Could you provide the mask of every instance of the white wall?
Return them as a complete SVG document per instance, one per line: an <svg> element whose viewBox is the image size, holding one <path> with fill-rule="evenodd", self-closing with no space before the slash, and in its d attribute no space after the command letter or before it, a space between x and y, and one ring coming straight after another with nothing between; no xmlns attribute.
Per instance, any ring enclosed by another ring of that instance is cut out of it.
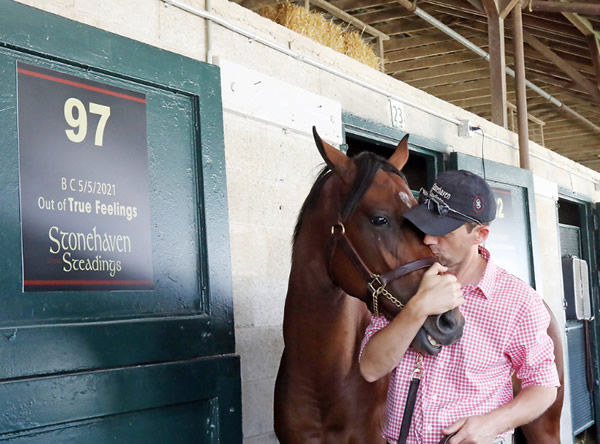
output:
<svg viewBox="0 0 600 444"><path fill-rule="evenodd" d="M392 126L388 95L405 100L406 132L445 144L449 150L480 156L481 137L463 138L458 136L457 126L447 119L469 119L489 136L507 143L486 138L485 155L487 159L518 167L517 138L515 134L405 84L271 22L235 4L222 0L211 0L210 12L233 24L339 72L343 78L276 51L254 40L213 23L207 28L206 20L172 6L167 7L158 0L20 0L25 3L90 25L205 62L209 52L222 67L224 119L237 350L242 361L243 417L245 444L276 442L272 432L272 390L282 346L281 323L290 262L291 238L298 211L319 169L320 160L310 135L310 125L316 124L324 138L333 143L341 142L341 110L387 126ZM599 196L594 184L600 181L599 174L532 143L532 168L535 178L537 218L544 296L563 325L562 290L556 214L557 186L581 193L596 201ZM563 424L564 443L570 442L569 402L567 396ZM187 5L204 10L204 1L186 0ZM441 118L420 108L433 110L446 118Z"/></svg>

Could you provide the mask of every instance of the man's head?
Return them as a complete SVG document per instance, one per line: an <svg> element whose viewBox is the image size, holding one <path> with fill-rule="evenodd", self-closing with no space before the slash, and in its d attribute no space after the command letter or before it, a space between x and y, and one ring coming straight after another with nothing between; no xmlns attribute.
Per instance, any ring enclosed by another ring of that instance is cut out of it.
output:
<svg viewBox="0 0 600 444"><path fill-rule="evenodd" d="M421 190L419 198L420 205L412 208L404 216L425 234L424 243L429 246L432 252L441 264L453 268L459 266L463 263L477 251L477 246L485 241L489 234L489 223L495 218L496 210L496 203L492 192L486 182L478 176L467 171L460 170L442 173L429 191Z"/></svg>
<svg viewBox="0 0 600 444"><path fill-rule="evenodd" d="M489 224L496 216L496 205L493 193L483 178L468 171L462 170L454 170L445 172L439 175L431 189L427 191L422 189L419 195L419 206L411 208L404 216L424 233L433 236L443 236L468 223L474 225Z"/></svg>

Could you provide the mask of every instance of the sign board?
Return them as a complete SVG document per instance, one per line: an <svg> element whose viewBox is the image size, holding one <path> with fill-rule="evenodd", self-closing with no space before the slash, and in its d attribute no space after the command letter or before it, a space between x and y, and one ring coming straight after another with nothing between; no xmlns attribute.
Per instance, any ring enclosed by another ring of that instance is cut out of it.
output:
<svg viewBox="0 0 600 444"><path fill-rule="evenodd" d="M389 101L390 105L391 117L392 126L399 129L404 130L406 125L405 124L405 115L404 108L402 103L396 100L390 98Z"/></svg>
<svg viewBox="0 0 600 444"><path fill-rule="evenodd" d="M496 217L492 225L489 237L485 244L486 248L492 252L492 257L496 263L525 282L531 285L532 277L530 267L530 257L527 231L527 226L520 211L520 206L513 202L515 189L491 186L496 200Z"/></svg>
<svg viewBox="0 0 600 444"><path fill-rule="evenodd" d="M153 278L146 131L146 100L143 94L19 62L17 66L20 197L24 291L83 290L126 290L153 289Z"/></svg>

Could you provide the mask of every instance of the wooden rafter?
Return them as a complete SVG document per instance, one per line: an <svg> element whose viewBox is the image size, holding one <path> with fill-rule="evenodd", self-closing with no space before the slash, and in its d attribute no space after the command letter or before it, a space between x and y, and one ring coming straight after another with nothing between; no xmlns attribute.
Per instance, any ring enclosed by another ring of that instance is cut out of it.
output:
<svg viewBox="0 0 600 444"><path fill-rule="evenodd" d="M498 16L500 11L499 10L499 6L497 0L482 0L482 3L485 11L488 16L493 15Z"/></svg>
<svg viewBox="0 0 600 444"><path fill-rule="evenodd" d="M503 6L499 15L504 20L513 9L516 5L521 3L521 0L509 0L506 5Z"/></svg>
<svg viewBox="0 0 600 444"><path fill-rule="evenodd" d="M587 37L588 39L588 43L590 47L591 58L595 73L596 79L596 87L600 89L600 41L594 36L591 35Z"/></svg>
<svg viewBox="0 0 600 444"><path fill-rule="evenodd" d="M531 7L533 11L555 12L569 12L590 15L600 15L600 4L577 2L565 2L541 0L533 0L531 3Z"/></svg>
<svg viewBox="0 0 600 444"><path fill-rule="evenodd" d="M574 13L564 13L562 14L585 36L589 35L593 35L597 37L596 38L600 37L600 33L597 31L595 31L593 26L589 20Z"/></svg>
<svg viewBox="0 0 600 444"><path fill-rule="evenodd" d="M573 10L577 3L600 5L600 0L542 0L546 4L561 4L560 12L529 12L529 0L324 0L390 37L389 41L378 40L375 45L383 46L388 74L413 86L491 120L492 91L497 91L489 79L494 70L487 61L450 40L447 35L413 12L417 8L443 23L489 53L493 53L488 37L488 16L497 17L505 30L504 64L514 67L515 55L511 16L521 5L523 28L572 68L569 74L558 66L554 60L528 44L525 49L526 72L527 78L565 105L568 110L556 107L530 89L525 92L529 124L529 138L579 161L600 170L600 137L597 132L600 125L600 110L598 98L589 90L600 91L600 18ZM517 104L516 87L507 75L505 100ZM239 3L274 3L280 0L232 0ZM542 137L539 124L534 119L545 121ZM577 136L577 150L570 142ZM533 0L534 8L541 0ZM367 42L374 44L372 39L366 38Z"/></svg>
<svg viewBox="0 0 600 444"><path fill-rule="evenodd" d="M596 102L600 103L600 93L595 85L570 64L558 55L534 36L524 31L524 41L545 57L554 63L555 66L568 75L593 98Z"/></svg>
<svg viewBox="0 0 600 444"><path fill-rule="evenodd" d="M470 4L474 7L479 11L483 12L484 10L483 5L481 0L467 0L469 4Z"/></svg>

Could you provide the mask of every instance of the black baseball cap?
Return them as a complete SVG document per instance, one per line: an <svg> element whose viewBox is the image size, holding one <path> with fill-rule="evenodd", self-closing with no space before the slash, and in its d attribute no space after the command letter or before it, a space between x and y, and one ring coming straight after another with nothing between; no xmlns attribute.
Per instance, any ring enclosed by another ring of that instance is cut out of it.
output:
<svg viewBox="0 0 600 444"><path fill-rule="evenodd" d="M421 190L419 198L420 205L412 208L403 215L424 233L435 236L441 236L455 230L464 224L469 222L486 223L491 222L496 216L496 205L493 193L483 178L466 170L454 170L441 173L429 191Z"/></svg>

